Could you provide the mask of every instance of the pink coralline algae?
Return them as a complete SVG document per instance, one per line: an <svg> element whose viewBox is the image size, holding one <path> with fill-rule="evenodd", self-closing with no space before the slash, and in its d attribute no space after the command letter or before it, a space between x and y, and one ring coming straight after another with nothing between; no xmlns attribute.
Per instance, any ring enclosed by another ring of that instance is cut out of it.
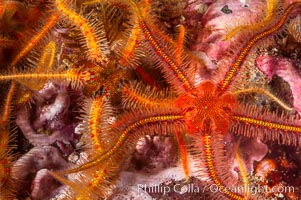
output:
<svg viewBox="0 0 301 200"><path fill-rule="evenodd" d="M141 138L137 144L136 149L136 151L133 158L133 163L135 164L135 168L143 171L144 170L149 171L154 170L158 171L158 170L162 169L175 165L176 157L176 148L172 139L168 137L164 138L159 138L161 137L157 136L152 137L148 136L144 138Z"/></svg>
<svg viewBox="0 0 301 200"><path fill-rule="evenodd" d="M273 76L278 76L280 77L289 84L293 97L293 105L296 111L301 115L301 76L300 72L297 68L296 64L293 61L286 58L277 57L269 55L263 55L258 57L256 63L260 70L266 75L270 82L272 80Z"/></svg>
<svg viewBox="0 0 301 200"><path fill-rule="evenodd" d="M230 152L234 152L230 154L229 153L228 159L231 164L230 164L233 175L233 176L238 177L239 171L241 170L237 161L237 155L239 155L241 160L244 164L244 170L245 170L247 174L252 173L254 170L254 163L260 161L264 158L268 151L268 146L260 141L259 139L248 139L250 140L242 139L234 141L233 142L234 138L232 138L232 142L229 138L233 136L229 135L228 134L228 139L226 140L229 145L227 145L227 151Z"/></svg>
<svg viewBox="0 0 301 200"><path fill-rule="evenodd" d="M15 187L20 197L21 196L26 196L26 193L30 193L32 198L36 200L41 199L48 199L55 196L61 188L61 184L48 173L48 170L59 170L68 167L67 157L75 151L75 146L79 139L79 136L75 134L75 127L79 124L73 119L72 112L72 99L65 85L61 83L48 82L42 90L34 94L33 98L33 102L30 106L26 105L20 108L17 114L16 121L17 124L30 144L34 146L32 149L16 161L13 167L12 174L19 179Z"/></svg>
<svg viewBox="0 0 301 200"><path fill-rule="evenodd" d="M205 28L200 32L196 43L192 46L192 50L205 52L208 57L214 62L218 61L224 56L226 51L231 51L233 47L231 42L225 39L226 34L234 28L239 25L245 25L254 23L260 16L256 16L256 13L261 13L264 6L264 1L257 1L253 0L246 3L238 1L232 0L234 1L218 1L210 5L207 11L202 18L202 23Z"/></svg>
<svg viewBox="0 0 301 200"><path fill-rule="evenodd" d="M56 84L49 82L37 95L38 97L30 110L27 105L22 107L17 114L16 122L19 127L22 131L24 135L29 141L32 145L36 146L51 145L55 143L64 141L66 144L74 142L78 139L74 133L74 130L78 123L72 121L72 117L69 111L71 109L70 104L70 98L64 85L60 86Z"/></svg>
<svg viewBox="0 0 301 200"><path fill-rule="evenodd" d="M48 146L42 147L35 147L28 152L19 159L14 165L12 169L12 174L18 178L18 182L16 184L16 189L20 197L25 196L30 192L32 199L48 199L55 196L57 194L57 190L60 188L61 184L48 174L46 170L57 170L66 168L68 165L58 149L54 147Z"/></svg>

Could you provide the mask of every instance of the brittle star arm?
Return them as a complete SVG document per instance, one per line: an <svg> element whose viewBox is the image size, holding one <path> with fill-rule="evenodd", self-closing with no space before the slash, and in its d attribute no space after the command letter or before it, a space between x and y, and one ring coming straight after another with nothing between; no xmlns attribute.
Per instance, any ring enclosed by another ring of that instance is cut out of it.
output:
<svg viewBox="0 0 301 200"><path fill-rule="evenodd" d="M40 29L38 33L31 38L25 45L17 55L12 62L11 65L12 66L16 65L20 60L38 44L41 40L54 26L58 21L59 20L59 16L58 13L53 13L46 21L45 25Z"/></svg>
<svg viewBox="0 0 301 200"><path fill-rule="evenodd" d="M176 102L176 94L168 89L157 90L157 89L153 87L145 86L142 83L132 82L123 87L122 92L123 92L122 101L123 107L126 109L136 109L155 108L159 108L176 107L175 100Z"/></svg>
<svg viewBox="0 0 301 200"><path fill-rule="evenodd" d="M12 82L10 86L9 92L8 92L5 103L4 107L4 111L0 120L0 124L2 125L6 125L8 121L10 116L11 104L15 90L16 86L15 87L15 82Z"/></svg>
<svg viewBox="0 0 301 200"><path fill-rule="evenodd" d="M225 156L223 139L224 141L223 135L222 135L211 130L205 130L198 136L193 138L193 146L191 150L194 156L195 162L197 169L195 173L197 177L203 178L204 179L203 186L203 191L208 191L207 195L210 196L210 199L225 199L225 197L230 199L241 200L247 199L244 194L236 193L236 190L233 190L235 186L228 184L232 183L232 184L236 182L235 178L230 175L229 170L228 158ZM204 174L208 176L205 180L204 178ZM213 187L215 188L215 192L213 192Z"/></svg>
<svg viewBox="0 0 301 200"><path fill-rule="evenodd" d="M183 171L184 171L185 179L187 182L189 179L189 168L187 154L187 148L186 148L182 134L178 131L177 130L176 135L177 139L180 150L181 156L181 160Z"/></svg>
<svg viewBox="0 0 301 200"><path fill-rule="evenodd" d="M135 83L131 83L123 88L123 104L124 108L131 109L129 108L136 109L143 109L151 107L152 108L157 108L176 107L175 100L175 94L168 90L169 89L158 91L157 89L148 87L144 87L140 84ZM188 180L189 178L189 170L187 156L187 151L182 134L178 131L176 131L176 137L178 142L181 155L181 159L183 170L185 175L185 179Z"/></svg>
<svg viewBox="0 0 301 200"><path fill-rule="evenodd" d="M244 63L247 57L251 50L259 41L268 36L274 34L280 30L284 25L293 9L299 6L301 6L301 2L295 2L288 6L284 12L283 13L281 17L275 25L270 27L270 28L259 33L252 37L243 47L239 52L235 58L234 62L231 65L226 73L225 78L221 81L220 85L221 93L225 92L233 81L235 77Z"/></svg>
<svg viewBox="0 0 301 200"><path fill-rule="evenodd" d="M230 131L236 134L240 134L244 135L248 137L258 137L261 139L276 141L280 144L286 144L301 145L301 132L300 117L296 115L292 115L281 113L273 113L263 109L259 109L253 106L240 106L240 108L235 111L231 118L232 125Z"/></svg>
<svg viewBox="0 0 301 200"><path fill-rule="evenodd" d="M266 1L265 11L265 15L266 15L263 20L259 22L254 24L253 23L251 24L239 25L228 32L226 36L225 35L225 40L229 40L234 37L234 36L240 32L247 31L253 31L257 29L264 28L267 24L271 22L276 14L277 10L277 0L269 0L271 1Z"/></svg>
<svg viewBox="0 0 301 200"><path fill-rule="evenodd" d="M101 154L95 158L88 162L76 168L57 172L57 173L61 174L65 174L74 173L85 170L98 165L104 161L118 155L120 153L124 153L125 152L130 155L129 149L133 149L134 147L126 146L127 142L134 138L134 140L138 140L141 137L146 134L163 133L168 133L171 131L180 130L184 130L184 123L183 116L177 112L167 111L161 110L163 111L156 111L157 115L150 112L142 117L136 112L130 115L134 117L131 119L125 117L127 120L124 119L115 123L119 124L116 126L122 127L121 131L119 127L115 131L114 129L112 134L118 134L119 136L117 140L113 146L105 151ZM126 123L126 126L123 124ZM161 125L164 124L164 126Z"/></svg>
<svg viewBox="0 0 301 200"><path fill-rule="evenodd" d="M160 38L155 35L165 35L157 29L153 28L154 25L145 18L141 10L135 2L131 0L127 0L132 6L137 16L139 26L142 31L142 33L148 44L153 50L153 56L157 63L161 63L157 66L165 73L167 78L171 81L172 85L176 86L175 88L179 90L183 89L184 91L189 93L196 94L195 88L193 82L189 77L193 77L194 76L189 76L189 72L185 74L183 68L188 68L187 66L183 66L181 59L180 59L182 51L182 45L184 38L184 27L180 27L180 34L178 44L174 51L174 45L163 39L167 37Z"/></svg>
<svg viewBox="0 0 301 200"><path fill-rule="evenodd" d="M268 91L264 89L260 88L246 88L248 89L244 89L233 92L233 93L237 95L238 94L255 93L261 94L266 96L273 100L275 102L284 109L290 111L294 110L291 107L287 105L274 95Z"/></svg>

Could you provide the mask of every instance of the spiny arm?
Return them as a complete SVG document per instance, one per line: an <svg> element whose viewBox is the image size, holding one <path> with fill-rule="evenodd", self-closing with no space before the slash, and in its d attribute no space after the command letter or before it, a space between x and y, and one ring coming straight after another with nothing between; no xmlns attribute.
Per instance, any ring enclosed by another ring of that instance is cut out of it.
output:
<svg viewBox="0 0 301 200"><path fill-rule="evenodd" d="M185 146L184 140L181 133L178 131L177 130L176 134L180 150L181 156L181 161L185 177L186 181L190 180L189 179L189 168L187 156L187 150Z"/></svg>
<svg viewBox="0 0 301 200"><path fill-rule="evenodd" d="M242 179L243 179L244 187L247 188L249 187L249 183L247 175L244 164L241 158L239 150L240 140L241 139L239 139L236 145L235 150L235 157L238 164L238 165ZM249 190L246 190L246 193L245 195L248 199L249 197Z"/></svg>
<svg viewBox="0 0 301 200"><path fill-rule="evenodd" d="M91 154L100 153L107 149L108 144L107 143L112 141L112 137L107 137L106 133L109 128L109 126L107 122L109 118L113 116L113 110L108 101L105 97L100 96L95 98L91 99L90 98L85 100L83 105L81 119L83 122L82 136L81 138L86 145L92 147L88 154L91 153Z"/></svg>
<svg viewBox="0 0 301 200"><path fill-rule="evenodd" d="M73 88L79 87L86 83L90 81L94 81L94 75L93 70L72 69L70 69L65 72L61 72L55 73L56 72L32 73L16 73L5 75L0 75L0 81L17 80L17 81L21 80L29 80L33 79L37 80L56 79L65 80L70 83Z"/></svg>
<svg viewBox="0 0 301 200"><path fill-rule="evenodd" d="M239 32L246 30L250 31L265 27L269 23L270 23L276 14L276 9L278 0L268 0L270 1L266 1L266 14L265 18L261 21L257 23L253 24L242 25L238 26L233 29L225 36L225 40L229 40L230 39L236 34Z"/></svg>
<svg viewBox="0 0 301 200"><path fill-rule="evenodd" d="M301 128L299 116L295 115L290 115L282 113L273 113L265 110L259 109L253 106L247 106L239 105L236 109L231 117L231 121L232 125L230 130L231 132L244 135L248 137L259 137L260 139L267 140L276 141L280 144L295 145L301 145Z"/></svg>
<svg viewBox="0 0 301 200"><path fill-rule="evenodd" d="M224 185L220 179L218 174L217 173L215 163L215 159L213 155L213 150L212 146L211 137L208 133L205 133L203 140L203 143L205 151L205 161L208 169L209 175L210 173L210 178L213 182L219 189L219 191L229 198L231 199L240 200L245 200L245 198L243 195L235 193L228 189Z"/></svg>
<svg viewBox="0 0 301 200"><path fill-rule="evenodd" d="M5 125L7 124L9 118L10 106L13 96L15 89L15 82L12 82L10 86L10 87L5 103L3 115L0 121L0 124Z"/></svg>
<svg viewBox="0 0 301 200"><path fill-rule="evenodd" d="M53 13L51 17L48 18L45 24L39 32L33 37L29 40L29 41L18 54L14 59L11 64L11 66L13 66L17 64L28 52L32 50L32 48L36 46L37 44L48 32L57 22L59 18L59 16L57 13Z"/></svg>
<svg viewBox="0 0 301 200"><path fill-rule="evenodd" d="M181 63L181 55L183 48L184 39L185 35L185 29L183 25L179 25L179 31L178 42L176 52L176 65L180 65Z"/></svg>
<svg viewBox="0 0 301 200"><path fill-rule="evenodd" d="M159 39L154 36L156 34L152 28L151 29L152 25L149 23L147 23L144 17L144 14L138 6L133 0L128 0L128 1L132 6L134 10L137 15L138 22L144 36L149 44L152 48L155 53L156 57L165 65L162 69L166 74L172 78L170 79L174 79L175 84L179 84L185 91L194 94L196 94L196 92L193 84L192 83L184 73L180 67L179 62L180 55L175 55L177 59L175 60L170 56L167 49L166 48L162 48L162 43L161 45ZM180 34L179 40L179 44L181 44L183 39L183 38ZM181 52L180 50L182 47L182 45L178 45L178 51L177 53ZM174 46L172 45L170 44L170 46ZM183 31L182 34L184 34ZM163 33L158 34L159 35Z"/></svg>
<svg viewBox="0 0 301 200"><path fill-rule="evenodd" d="M205 127L203 131L196 137L192 137L192 146L190 149L191 153L195 162L196 169L195 174L196 177L204 179L204 192L208 190L207 196L209 196L209 199L226 199L245 200L245 195L238 191L233 191L233 183L237 182L237 178L232 175L229 171L230 165L229 167L228 159L225 154L224 137L216 132L212 131L210 127ZM216 192L209 191L213 184L216 188Z"/></svg>
<svg viewBox="0 0 301 200"><path fill-rule="evenodd" d="M276 123L264 120L258 119L255 118L242 116L235 115L231 117L233 118L232 119L251 125L259 126L264 127L269 129L282 130L280 131L294 132L300 134L301 132L301 127L299 126L288 125L280 123Z"/></svg>
<svg viewBox="0 0 301 200"><path fill-rule="evenodd" d="M39 61L37 68L36 68L34 73L40 73L52 71L52 69L55 57L56 47L55 42L51 41L44 47L44 48ZM18 82L35 91L37 91L41 89L45 83L45 80L41 81L33 80L28 80L28 79L24 81L24 80L19 79Z"/></svg>
<svg viewBox="0 0 301 200"><path fill-rule="evenodd" d="M74 11L68 8L64 1L65 0L56 0L55 3L58 10L61 13L67 18L71 21L77 26L79 27L82 33L85 37L88 53L87 57L92 61L97 61L95 62L106 64L108 61L108 57L107 59L106 54L108 52L102 52L99 40L103 40L103 38L101 39L96 35L97 31L88 23L86 19L85 19Z"/></svg>
<svg viewBox="0 0 301 200"><path fill-rule="evenodd" d="M183 120L183 116L178 114L167 114L159 115L149 114L143 118L139 117L134 117L139 119L129 121L133 121L123 128L115 144L109 149L94 159L76 168L68 170L61 171L56 173L64 174L73 173L85 170L98 165L102 162L114 156L122 148L124 143L131 137L135 136L135 132L140 131L144 134L148 134L146 133L152 134L157 131L162 131L162 127L158 125L161 123L166 123L165 126L166 129L171 130L173 129L176 130ZM137 113L136 116L140 116ZM145 131L141 131L142 128ZM111 134L117 134L115 132Z"/></svg>
<svg viewBox="0 0 301 200"><path fill-rule="evenodd" d="M268 91L264 89L260 88L246 88L248 89L244 89L233 92L235 94L241 94L252 93L256 93L265 95L274 101L280 106L285 109L289 111L292 111L293 109L287 105L274 95Z"/></svg>
<svg viewBox="0 0 301 200"><path fill-rule="evenodd" d="M75 190L79 193L81 197L83 197L88 200L90 200L92 199L88 197L90 196L85 189L81 188L83 187L79 185L66 179L65 179L57 174L57 173L50 171L48 171L49 174L57 180L63 184L70 186L71 188Z"/></svg>
<svg viewBox="0 0 301 200"><path fill-rule="evenodd" d="M235 60L231 66L229 68L224 79L220 84L221 93L225 92L228 88L243 64L246 58L254 45L262 39L270 35L275 33L281 29L284 25L293 9L299 6L301 6L301 2L296 2L288 6L276 24L270 28L256 35L243 47L241 51L237 56Z"/></svg>
<svg viewBox="0 0 301 200"><path fill-rule="evenodd" d="M162 90L158 90L155 88L147 87L144 86L140 83L130 83L130 84L123 87L123 94L122 103L124 108L132 109L136 109L155 108L170 107L175 104L175 99L176 95L172 92L167 89Z"/></svg>

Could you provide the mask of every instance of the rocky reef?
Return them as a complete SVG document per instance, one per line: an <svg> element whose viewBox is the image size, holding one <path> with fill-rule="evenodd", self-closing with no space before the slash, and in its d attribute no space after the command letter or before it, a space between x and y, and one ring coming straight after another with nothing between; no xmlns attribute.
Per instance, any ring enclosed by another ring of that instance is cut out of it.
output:
<svg viewBox="0 0 301 200"><path fill-rule="evenodd" d="M300 199L301 169L300 149L301 145L301 85L301 47L301 1L233 0L180 0L79 0L75 1L57 0L2 0L0 4L0 82L1 86L0 129L0 199L60 200L65 199L232 199Z"/></svg>

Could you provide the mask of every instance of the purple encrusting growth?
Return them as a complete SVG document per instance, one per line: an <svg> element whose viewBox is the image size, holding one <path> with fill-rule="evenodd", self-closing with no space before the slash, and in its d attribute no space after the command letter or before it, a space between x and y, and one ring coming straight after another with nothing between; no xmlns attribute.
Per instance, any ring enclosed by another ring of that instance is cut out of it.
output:
<svg viewBox="0 0 301 200"><path fill-rule="evenodd" d="M75 128L78 124L77 120L74 120L74 110L72 102L78 100L75 98L71 98L70 93L64 83L60 83L48 82L43 89L33 95L34 102L30 106L26 105L20 108L17 114L16 122L24 135L34 147L27 153L17 160L13 167L12 174L19 179L18 180L16 187L20 197L30 192L32 199L48 199L58 194L62 187L60 183L54 179L51 175L46 172L49 170L59 170L66 169L69 165L66 158L75 151L75 147L74 147L79 140L79 135L75 133Z"/></svg>
<svg viewBox="0 0 301 200"><path fill-rule="evenodd" d="M136 151L133 157L132 163L133 163L135 168L140 171L156 171L175 165L176 160L177 156L177 149L174 142L171 137L162 137L156 136L150 137L152 136L147 136L145 137L140 139L137 144L136 147Z"/></svg>
<svg viewBox="0 0 301 200"><path fill-rule="evenodd" d="M62 85L58 85L50 82L39 92L37 100L33 106L32 104L32 109L29 109L28 106L24 106L18 111L17 116L16 122L19 127L22 131L24 135L29 141L32 145L36 146L51 145L55 143L64 141L65 144L74 143L79 139L74 132L74 130L78 123L71 121L71 117L70 98L66 87Z"/></svg>
<svg viewBox="0 0 301 200"><path fill-rule="evenodd" d="M18 181L16 184L16 188L20 196L26 195L26 193L31 193L32 199L46 199L53 195L54 190L59 188L60 184L47 173L47 169L52 170L57 170L67 168L68 164L62 156L60 152L57 148L50 146L45 146L43 147L35 147L27 153L17 160L12 169L12 174L16 177L18 177ZM42 184L46 182L48 184Z"/></svg>

